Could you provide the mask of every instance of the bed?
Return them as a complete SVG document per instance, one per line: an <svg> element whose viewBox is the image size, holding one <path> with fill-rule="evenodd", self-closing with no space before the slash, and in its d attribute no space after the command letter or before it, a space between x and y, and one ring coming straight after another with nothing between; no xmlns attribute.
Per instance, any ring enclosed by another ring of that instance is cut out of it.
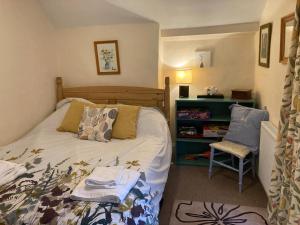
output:
<svg viewBox="0 0 300 225"><path fill-rule="evenodd" d="M172 145L168 125L170 115L169 110L169 78L165 79L165 89L159 89L135 87L111 87L105 86L64 88L62 78L58 77L56 81L57 87L57 110L21 139L0 149L0 160L7 160L13 162L25 164L28 172L10 183L0 186L0 224L64 224L73 225L77 224L130 225L154 225L158 224L159 203L161 199L167 179L171 156ZM71 133L62 133L56 131L69 106L71 98L81 98L96 103L122 103L142 106L138 120L136 139L120 140L114 139L108 143L80 140ZM113 166L119 165L139 171L141 176L124 201L119 204L107 202L101 203L96 202L74 201L69 198L75 186L97 166Z"/></svg>

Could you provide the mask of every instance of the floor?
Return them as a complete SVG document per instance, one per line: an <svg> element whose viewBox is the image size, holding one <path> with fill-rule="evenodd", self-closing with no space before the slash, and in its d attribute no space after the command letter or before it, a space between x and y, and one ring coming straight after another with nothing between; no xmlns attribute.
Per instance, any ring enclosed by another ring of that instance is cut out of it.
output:
<svg viewBox="0 0 300 225"><path fill-rule="evenodd" d="M208 167L178 166L172 165L170 169L169 176L164 195L164 200L160 214L160 225L169 225L169 221L171 213L173 202L175 199L182 200L193 200L224 203L249 206L266 207L267 201L267 197L262 186L258 180L246 175L244 177L244 189L242 193L238 192L238 174L221 168L214 169L214 174L211 180L208 179Z"/></svg>

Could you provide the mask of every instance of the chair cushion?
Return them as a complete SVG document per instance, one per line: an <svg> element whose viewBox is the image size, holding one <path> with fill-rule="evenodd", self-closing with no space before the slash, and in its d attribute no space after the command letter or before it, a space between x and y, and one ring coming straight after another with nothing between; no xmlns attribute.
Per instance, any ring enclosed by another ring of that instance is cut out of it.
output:
<svg viewBox="0 0 300 225"><path fill-rule="evenodd" d="M210 144L210 147L214 148L218 150L220 150L224 152L229 153L239 158L244 158L248 155L250 151L246 146L239 144L234 143L229 141L221 141L223 142L218 142Z"/></svg>
<svg viewBox="0 0 300 225"><path fill-rule="evenodd" d="M242 106L234 103L231 107L231 119L228 131L224 138L226 140L245 145L252 151L255 152L259 149L260 134L260 130L261 122L269 120L269 113L265 110L261 110Z"/></svg>

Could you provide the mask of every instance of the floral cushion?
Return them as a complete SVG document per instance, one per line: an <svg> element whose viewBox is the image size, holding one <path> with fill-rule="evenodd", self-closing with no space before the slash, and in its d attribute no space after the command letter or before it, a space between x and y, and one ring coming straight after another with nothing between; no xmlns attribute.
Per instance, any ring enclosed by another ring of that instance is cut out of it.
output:
<svg viewBox="0 0 300 225"><path fill-rule="evenodd" d="M78 136L80 139L91 140L96 140L102 142L107 142L111 140L112 134L112 126L117 116L118 110L117 108L97 108L86 106L85 105L81 121L79 125L78 132Z"/></svg>

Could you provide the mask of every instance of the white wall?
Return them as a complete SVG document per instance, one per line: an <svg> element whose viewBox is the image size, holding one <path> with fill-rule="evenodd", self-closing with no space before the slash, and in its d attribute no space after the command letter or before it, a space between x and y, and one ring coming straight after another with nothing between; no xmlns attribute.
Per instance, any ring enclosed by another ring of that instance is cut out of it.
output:
<svg viewBox="0 0 300 225"><path fill-rule="evenodd" d="M280 109L283 89L284 83L284 78L287 71L287 65L279 63L280 35L281 18L293 12L296 6L296 0L268 0L260 22L261 25L266 23L273 22L273 29L271 45L270 60L270 68L265 68L258 65L259 45L259 32L257 32L255 39L256 58L255 62L255 89L257 94L257 98L259 103L261 107L266 106L270 114L270 119L273 124L277 127L279 121L280 115Z"/></svg>
<svg viewBox="0 0 300 225"><path fill-rule="evenodd" d="M94 26L75 28L63 29L57 30L57 48L59 67L59 73L64 79L66 85L71 86L94 85L126 85L133 86L158 87L159 27L157 23L147 23L145 24L131 24L100 26ZM97 75L94 49L93 42L101 40L118 40L120 57L121 71L121 75Z"/></svg>
<svg viewBox="0 0 300 225"><path fill-rule="evenodd" d="M0 66L0 101L1 105L0 116L0 145L6 144L18 138L25 133L40 121L53 110L55 101L54 82L54 78L56 71L53 34L54 30L42 11L38 0L28 0L24 1L16 0L0 0Z"/></svg>
<svg viewBox="0 0 300 225"><path fill-rule="evenodd" d="M199 94L205 94L205 88L212 85L217 87L219 91L227 96L231 96L231 89L238 88L254 88L254 33L246 33L242 34L234 34L212 35L195 37L177 38L167 38L163 43L163 61L162 76L170 76L171 80L171 113L172 129L174 133L174 107L176 98L178 98L178 86L175 82L175 72L176 68L182 68L189 67L193 68L193 81L190 87L190 97L195 97ZM212 67L203 69L194 66L195 50L201 50L212 49Z"/></svg>

